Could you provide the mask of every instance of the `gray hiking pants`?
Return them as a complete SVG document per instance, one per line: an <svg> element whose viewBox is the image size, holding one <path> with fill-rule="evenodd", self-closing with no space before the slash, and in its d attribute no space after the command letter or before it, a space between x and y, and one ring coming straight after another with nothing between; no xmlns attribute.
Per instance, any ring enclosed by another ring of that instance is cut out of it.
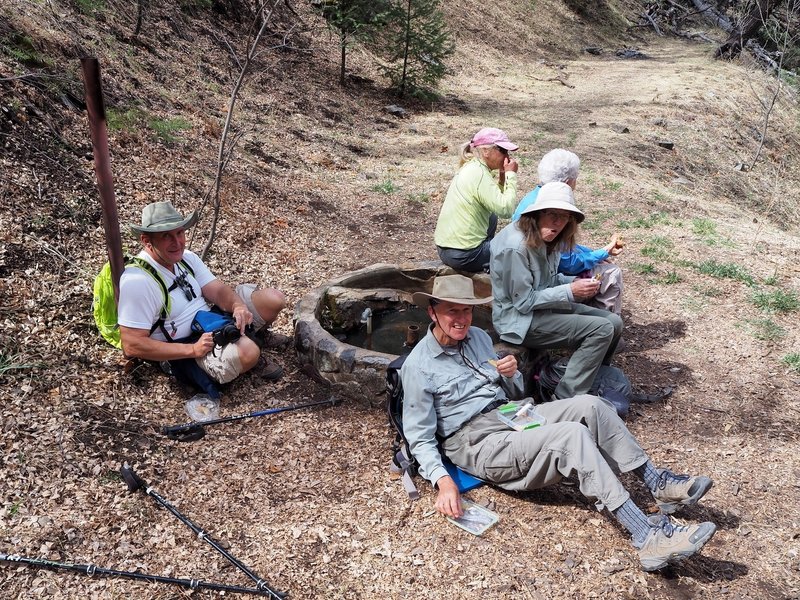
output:
<svg viewBox="0 0 800 600"><path fill-rule="evenodd" d="M561 348L574 348L565 373L555 390L555 397L560 398L570 398L580 394L588 393L601 365L610 363L623 329L623 321L618 315L604 310L575 303L567 310L549 310L535 311L530 328L523 342L524 347L538 349Z"/></svg>
<svg viewBox="0 0 800 600"><path fill-rule="evenodd" d="M443 441L442 446L447 457L458 466L477 477L512 491L534 490L554 484L573 473L577 475L581 492L588 498L595 500L599 511L605 506L612 511L620 507L630 496L617 477L618 473L630 471L644 464L649 459L609 402L594 396L583 395L536 405L536 411L547 419L547 425L524 431L514 431L499 419L497 410L475 416L453 435Z"/></svg>

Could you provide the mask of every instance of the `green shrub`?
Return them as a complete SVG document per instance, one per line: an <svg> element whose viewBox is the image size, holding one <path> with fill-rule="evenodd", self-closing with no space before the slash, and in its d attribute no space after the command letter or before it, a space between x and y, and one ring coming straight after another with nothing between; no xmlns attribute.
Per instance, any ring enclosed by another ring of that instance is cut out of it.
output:
<svg viewBox="0 0 800 600"><path fill-rule="evenodd" d="M636 273L642 275L648 275L655 274L657 271L654 265L650 263L633 263L630 268Z"/></svg>
<svg viewBox="0 0 800 600"><path fill-rule="evenodd" d="M670 258L670 254L669 250L674 246L670 239L662 236L655 236L648 241L648 242L640 251L642 255L655 260L666 261Z"/></svg>
<svg viewBox="0 0 800 600"><path fill-rule="evenodd" d="M647 229L652 228L657 225L669 225L671 220L666 212L660 211L659 212L653 213L646 217L638 216L630 220L623 220L618 223L618 227L624 229L639 228L643 228Z"/></svg>

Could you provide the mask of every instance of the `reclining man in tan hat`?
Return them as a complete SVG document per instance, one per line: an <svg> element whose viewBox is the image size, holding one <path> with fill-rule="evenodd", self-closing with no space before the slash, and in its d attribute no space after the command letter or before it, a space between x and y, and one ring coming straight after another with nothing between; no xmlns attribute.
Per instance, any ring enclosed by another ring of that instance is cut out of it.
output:
<svg viewBox="0 0 800 600"><path fill-rule="evenodd" d="M216 383L226 383L257 365L261 355L261 345L274 349L287 344L290 338L269 331L268 327L287 304L282 292L269 288L257 290L254 284L239 285L235 291L215 277L197 255L185 249L185 233L197 220L196 211L184 218L169 202L155 202L143 208L141 225L130 224L131 230L140 237L144 249L138 256L154 267L168 288L170 309L165 319L160 318L165 298L157 280L136 265L129 265L121 276L118 312L122 348L127 356L160 362L167 361L174 367L183 359L191 359ZM236 326L242 334L237 341L215 349L211 333L192 336L191 325L197 312L208 309L210 304L232 315ZM282 368L268 359L261 376L274 381L282 376ZM252 339L246 335L246 327L252 324L257 334Z"/></svg>
<svg viewBox="0 0 800 600"><path fill-rule="evenodd" d="M461 517L462 510L458 488L442 465L442 454L467 473L511 491L531 490L555 484L565 477L576 475L582 494L596 501L597 509L607 508L631 534L643 569L650 572L680 561L698 552L715 533L716 527L711 521L682 527L671 522L666 514L650 519L634 503L616 475L632 471L644 480L663 513L671 513L682 506L695 504L713 486L709 477L688 477L655 467L609 403L595 396L583 395L537 405L536 412L547 420L544 425L523 431L514 430L498 418L498 407L523 394L523 379L513 354L497 359L489 334L471 325L473 306L490 302L492 298L476 298L471 279L458 275L436 277L431 294L418 292L412 297L415 304L426 309L433 322L426 336L414 347L402 366L401 377L404 391L403 428L412 453L420 465L419 472L437 488L436 510L450 517Z"/></svg>

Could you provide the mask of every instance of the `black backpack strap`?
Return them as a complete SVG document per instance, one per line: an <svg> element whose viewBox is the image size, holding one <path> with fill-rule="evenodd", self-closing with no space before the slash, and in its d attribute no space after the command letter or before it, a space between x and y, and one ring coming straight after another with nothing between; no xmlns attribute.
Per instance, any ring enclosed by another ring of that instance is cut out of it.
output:
<svg viewBox="0 0 800 600"><path fill-rule="evenodd" d="M390 363L387 368L387 411L390 423L397 433L393 445L393 454L390 466L390 472L401 476L404 488L411 500L416 500L421 496L412 478L417 474L417 463L411 454L403 430L402 418L403 398L403 390L400 370L408 355L401 355Z"/></svg>

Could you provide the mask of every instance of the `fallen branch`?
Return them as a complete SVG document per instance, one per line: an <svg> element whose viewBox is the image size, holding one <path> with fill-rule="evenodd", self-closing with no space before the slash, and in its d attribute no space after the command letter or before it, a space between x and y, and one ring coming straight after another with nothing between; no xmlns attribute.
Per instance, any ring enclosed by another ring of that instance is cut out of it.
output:
<svg viewBox="0 0 800 600"><path fill-rule="evenodd" d="M663 34L655 20L649 12L648 10L641 15L648 21L655 31L659 36L663 36Z"/></svg>
<svg viewBox="0 0 800 600"><path fill-rule="evenodd" d="M563 79L556 77L544 79L533 76L528 76L528 77L537 81L548 82L556 81L569 88L575 88L575 86L568 83L563 80Z"/></svg>

